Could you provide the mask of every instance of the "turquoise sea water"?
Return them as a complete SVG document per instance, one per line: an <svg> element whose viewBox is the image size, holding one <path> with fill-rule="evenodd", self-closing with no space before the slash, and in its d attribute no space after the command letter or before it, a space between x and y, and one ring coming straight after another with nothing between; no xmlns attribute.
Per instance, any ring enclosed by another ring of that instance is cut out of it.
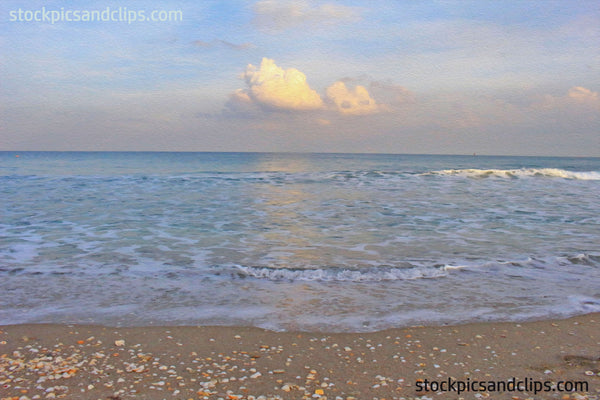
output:
<svg viewBox="0 0 600 400"><path fill-rule="evenodd" d="M290 330L364 331L423 323L437 324L487 320L518 320L571 315L600 310L600 158L571 158L337 154L0 152L0 324L35 322L94 323L116 325L212 324L247 325Z"/></svg>

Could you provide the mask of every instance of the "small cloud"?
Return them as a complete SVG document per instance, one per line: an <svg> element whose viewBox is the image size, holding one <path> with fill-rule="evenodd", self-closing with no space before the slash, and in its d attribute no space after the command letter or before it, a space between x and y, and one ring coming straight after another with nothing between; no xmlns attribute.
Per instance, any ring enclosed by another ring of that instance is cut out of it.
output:
<svg viewBox="0 0 600 400"><path fill-rule="evenodd" d="M416 101L414 93L402 86L394 84L388 81L374 81L370 83L369 88L370 92L374 94L377 98L388 104L396 104L413 103Z"/></svg>
<svg viewBox="0 0 600 400"><path fill-rule="evenodd" d="M209 48L224 47L235 50L246 50L251 49L257 47L251 43L247 43L237 44L226 41L224 40L216 39L211 42L207 42L200 40L196 40L192 42L192 45L203 48Z"/></svg>
<svg viewBox="0 0 600 400"><path fill-rule="evenodd" d="M350 22L359 20L358 8L345 6L333 3L327 3L319 5L315 5L312 1L291 1L261 0L254 4L253 10L255 15L254 20L255 24L264 29L278 31L302 25L332 25L343 21Z"/></svg>
<svg viewBox="0 0 600 400"><path fill-rule="evenodd" d="M230 95L226 105L227 110L232 112L236 114L245 115L250 115L255 114L260 111L259 107L255 103L246 90L239 89Z"/></svg>
<svg viewBox="0 0 600 400"><path fill-rule="evenodd" d="M598 93L584 87L578 86L570 88L564 96L554 96L548 95L544 96L543 100L533 105L534 108L539 109L544 109L549 110L567 107L575 107L581 109L586 109L595 110L600 108L600 98Z"/></svg>
<svg viewBox="0 0 600 400"><path fill-rule="evenodd" d="M370 95L367 89L363 86L358 85L352 90L348 89L343 81L338 81L328 87L326 91L327 97L334 105L337 111L344 115L365 115L377 113L388 110L384 105L378 104L375 101Z"/></svg>
<svg viewBox="0 0 600 400"><path fill-rule="evenodd" d="M331 125L331 121L327 119L321 118L320 118L316 120L317 124L324 126L326 126Z"/></svg>
<svg viewBox="0 0 600 400"><path fill-rule="evenodd" d="M248 43L236 44L222 40L218 40L218 42L227 47L236 50L246 50L251 49L257 47L251 43Z"/></svg>
<svg viewBox="0 0 600 400"><path fill-rule="evenodd" d="M204 48L212 47L212 44L208 42L205 42L201 40L196 40L192 42L192 45L199 47L206 47Z"/></svg>
<svg viewBox="0 0 600 400"><path fill-rule="evenodd" d="M567 97L572 100L579 102L597 102L599 99L598 93L590 90L586 88L577 86L579 87L574 87L569 90L567 94Z"/></svg>
<svg viewBox="0 0 600 400"><path fill-rule="evenodd" d="M364 82L369 80L371 78L366 74L360 74L362 75L352 77L346 76L348 77L343 77L337 80L347 84L349 83L356 84Z"/></svg>
<svg viewBox="0 0 600 400"><path fill-rule="evenodd" d="M323 101L317 92L311 88L306 81L306 76L301 72L293 67L285 70L277 66L273 59L263 58L260 67L256 67L251 64L248 65L245 72L242 76L245 80L248 86L247 90L238 91L234 95L241 101L251 101L267 108L285 110L315 110L323 107Z"/></svg>

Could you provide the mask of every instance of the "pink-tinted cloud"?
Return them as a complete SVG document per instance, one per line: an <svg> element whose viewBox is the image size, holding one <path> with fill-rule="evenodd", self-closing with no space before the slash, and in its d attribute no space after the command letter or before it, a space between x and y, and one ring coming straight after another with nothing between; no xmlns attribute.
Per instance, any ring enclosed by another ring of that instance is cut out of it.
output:
<svg viewBox="0 0 600 400"><path fill-rule="evenodd" d="M579 109L581 112L586 110L600 112L600 98L598 93L584 87L578 86L569 89L565 95L559 96L546 95L541 102L534 105L534 108L546 110L571 109Z"/></svg>
<svg viewBox="0 0 600 400"><path fill-rule="evenodd" d="M578 86L570 89L567 94L568 98L575 101L580 102L591 103L589 102L595 103L599 101L599 97L597 92L594 92L588 89L583 87Z"/></svg>

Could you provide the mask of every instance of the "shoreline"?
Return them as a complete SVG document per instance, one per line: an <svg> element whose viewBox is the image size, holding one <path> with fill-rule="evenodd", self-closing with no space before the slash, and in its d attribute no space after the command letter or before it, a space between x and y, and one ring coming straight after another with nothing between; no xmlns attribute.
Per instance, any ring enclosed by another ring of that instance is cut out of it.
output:
<svg viewBox="0 0 600 400"><path fill-rule="evenodd" d="M558 320L554 319L526 322L483 322L452 326L420 326L359 333L277 332L251 327L223 326L187 326L113 327L89 325L34 324L0 326L0 399L44 399L48 398L117 399L351 399L478 398L503 399L600 399L600 312ZM523 383L519 390L507 386L505 391L456 391L461 384L470 384L472 389L481 390L480 382L486 382L485 388L501 389L498 382L508 382L514 378ZM454 391L440 391L441 382L453 383ZM572 391L562 393L556 384L571 385Z"/></svg>

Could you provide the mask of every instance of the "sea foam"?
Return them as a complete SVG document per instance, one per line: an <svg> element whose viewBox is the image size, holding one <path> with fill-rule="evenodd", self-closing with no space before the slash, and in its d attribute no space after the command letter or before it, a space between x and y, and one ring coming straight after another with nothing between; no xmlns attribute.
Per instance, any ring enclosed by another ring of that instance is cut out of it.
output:
<svg viewBox="0 0 600 400"><path fill-rule="evenodd" d="M236 272L239 277L248 277L264 279L275 281L283 280L290 281L313 281L336 282L376 282L385 281L408 280L426 278L434 278L443 276L447 274L443 268L413 267L404 268L400 267L390 267L386 266L380 267L358 268L354 269L337 267L331 268L299 269L283 268L261 267L236 266Z"/></svg>
<svg viewBox="0 0 600 400"><path fill-rule="evenodd" d="M578 172L555 168L526 168L522 169L451 169L429 172L424 175L459 176L471 178L487 178L491 177L498 178L524 178L535 177L560 178L578 180L600 180L600 171L582 171Z"/></svg>

